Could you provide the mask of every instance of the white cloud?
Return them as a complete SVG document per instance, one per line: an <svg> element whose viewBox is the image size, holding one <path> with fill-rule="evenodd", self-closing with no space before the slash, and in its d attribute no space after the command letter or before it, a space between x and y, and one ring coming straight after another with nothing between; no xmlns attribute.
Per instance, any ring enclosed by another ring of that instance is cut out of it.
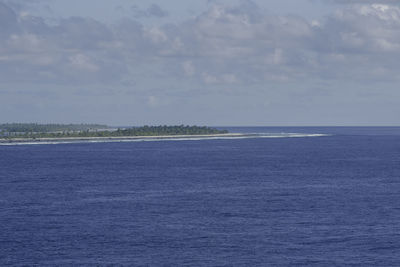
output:
<svg viewBox="0 0 400 267"><path fill-rule="evenodd" d="M91 59L85 55L81 54L77 54L69 57L69 60L72 67L77 69L80 71L84 71L95 72L99 70L99 67L93 63Z"/></svg>
<svg viewBox="0 0 400 267"><path fill-rule="evenodd" d="M65 113L66 109L76 110L73 116L79 117L80 113L89 114L87 118L111 121L115 118L131 122L132 114L140 114L140 123L150 118L152 123L173 118L177 121L182 118L192 123L194 117L203 122L243 123L249 124L248 118L259 118L258 122L265 123L265 113L273 114L271 123L291 120L294 113L305 120L311 117L324 123L329 116L343 107L366 115L375 103L382 104L381 123L396 121L399 108L398 73L400 69L400 33L399 8L385 1L385 6L359 3L339 6L340 11L316 22L297 16L279 16L264 11L247 0L240 5L215 5L205 12L186 21L154 26L148 23L144 25L132 19L125 19L113 25L108 25L92 19L80 17L64 18L50 24L43 18L29 15L20 16L20 11L0 3L0 108L4 114L20 114L14 117L45 118L56 120ZM45 108L42 113L29 112L34 101L42 101L57 112L49 112ZM224 120L220 120L214 115L225 113ZM358 106L360 94L366 102ZM113 103L118 103L118 111ZM370 114L377 118L376 112Z"/></svg>
<svg viewBox="0 0 400 267"><path fill-rule="evenodd" d="M167 35L160 29L156 27L152 27L145 32L145 36L149 38L153 43L158 44L162 43L167 41L168 39Z"/></svg>
<svg viewBox="0 0 400 267"><path fill-rule="evenodd" d="M400 68L400 63L395 60L400 52L400 8L389 4L361 4L347 5L323 21L311 21L295 16L278 16L263 12L253 4L245 3L238 6L214 5L206 12L184 23L172 24L162 26L146 27L137 22L127 19L116 25L106 25L92 19L74 17L60 20L57 25L47 25L43 19L27 15L18 19L14 10L0 3L0 22L7 27L0 28L0 81L18 80L24 72L24 81L37 81L38 77L42 77L41 83L73 83L73 82L122 84L124 80L141 80L150 84L157 80L153 78L190 82L203 82L207 84L239 83L278 81L285 82L300 79L349 79L370 78L367 74L373 69L393 70L378 73L392 80L397 78L392 72ZM44 72L47 76L39 76Z"/></svg>

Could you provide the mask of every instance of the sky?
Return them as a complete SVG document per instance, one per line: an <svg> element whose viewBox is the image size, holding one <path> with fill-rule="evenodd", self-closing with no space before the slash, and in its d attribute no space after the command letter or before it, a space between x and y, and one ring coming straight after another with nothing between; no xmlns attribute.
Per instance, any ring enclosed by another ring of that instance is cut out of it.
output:
<svg viewBox="0 0 400 267"><path fill-rule="evenodd" d="M333 126L400 125L400 5L394 0L372 1L364 0L154 0L0 0L0 122L79 123L104 123L110 125L143 125L180 124L222 126Z"/></svg>

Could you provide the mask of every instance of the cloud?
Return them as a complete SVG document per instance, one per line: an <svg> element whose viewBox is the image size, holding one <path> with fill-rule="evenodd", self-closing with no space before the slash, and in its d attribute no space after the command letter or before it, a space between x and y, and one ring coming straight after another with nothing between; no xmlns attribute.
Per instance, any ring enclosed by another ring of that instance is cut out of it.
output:
<svg viewBox="0 0 400 267"><path fill-rule="evenodd" d="M394 4L398 4L398 0L328 0L329 2L339 4L344 4L348 5L357 4ZM323 0L310 0L313 1L319 1L321 2Z"/></svg>
<svg viewBox="0 0 400 267"><path fill-rule="evenodd" d="M59 20L57 24L48 25L43 18L18 14L6 4L0 4L0 40L0 82L30 82L71 85L78 84L105 84L135 87L128 90L138 90L139 84L152 84L164 79L170 83L198 83L216 86L224 84L237 85L238 90L245 84L272 82L291 82L309 80L338 80L358 81L371 79L396 80L400 64L396 59L400 52L400 9L393 5L359 4L344 7L324 20L316 22L297 16L279 16L265 13L252 2L247 1L240 5L213 5L205 12L194 18L181 23L147 27L134 20L126 19L115 25L108 25L89 18L75 17ZM159 6L151 5L145 12L146 16L162 16L166 15Z"/></svg>
<svg viewBox="0 0 400 267"><path fill-rule="evenodd" d="M0 4L2 3L10 8L11 8L16 11L17 14L22 15L28 15L30 10L45 10L48 12L52 12L52 11L49 5L51 2L51 0L0 0Z"/></svg>
<svg viewBox="0 0 400 267"><path fill-rule="evenodd" d="M142 9L134 4L131 8L132 12L133 11L135 19L136 18L143 18L156 17L161 18L166 17L169 15L167 11L161 8L159 5L155 4L151 4L148 8L144 9Z"/></svg>
<svg viewBox="0 0 400 267"><path fill-rule="evenodd" d="M400 39L400 8L392 6L372 4L374 5L359 5L344 9L336 12L335 16L331 17L325 27L325 31L331 35L331 38L337 45L335 50L350 53L356 49L359 53L363 52L384 54L390 52L395 53L400 52L399 47L397 44Z"/></svg>
<svg viewBox="0 0 400 267"><path fill-rule="evenodd" d="M163 9L159 6L155 4L152 4L147 10L148 15L151 16L160 17L164 17L168 16L168 12Z"/></svg>
<svg viewBox="0 0 400 267"><path fill-rule="evenodd" d="M317 21L294 15L281 16L266 12L250 1L245 1L238 5L211 4L208 10L185 21L165 24L140 23L139 19L126 18L115 24L109 25L89 18L71 17L48 23L44 18L30 15L0 1L0 109L8 120L42 120L61 121L82 120L126 124L186 122L212 124L241 124L319 123L323 124L348 122L389 124L398 121L399 106L398 75L399 70L400 14L398 6L390 4L362 4L342 5L330 15ZM379 105L378 111L370 109Z"/></svg>

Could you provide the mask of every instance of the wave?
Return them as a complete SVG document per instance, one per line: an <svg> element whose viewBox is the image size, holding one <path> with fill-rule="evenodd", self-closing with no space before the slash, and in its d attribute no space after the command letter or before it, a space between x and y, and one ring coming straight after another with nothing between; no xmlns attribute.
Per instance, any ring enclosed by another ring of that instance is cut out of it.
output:
<svg viewBox="0 0 400 267"><path fill-rule="evenodd" d="M332 136L329 134L325 134L313 133L309 134L301 133L248 133L246 134L229 136L187 137L165 137L167 138L154 137L131 139L115 139L93 140L71 140L49 141L34 141L22 142L4 143L0 143L0 146L10 146L33 145L45 145L68 144L93 143L109 143L136 142L151 142L174 141L189 141L212 140L223 140L244 139L267 138L298 138L315 137L319 137Z"/></svg>

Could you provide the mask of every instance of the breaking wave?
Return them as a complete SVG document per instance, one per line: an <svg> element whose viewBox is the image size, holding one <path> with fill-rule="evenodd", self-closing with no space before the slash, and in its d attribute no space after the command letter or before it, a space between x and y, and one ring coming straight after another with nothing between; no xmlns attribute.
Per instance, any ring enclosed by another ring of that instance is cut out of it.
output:
<svg viewBox="0 0 400 267"><path fill-rule="evenodd" d="M158 137L154 137L131 139L123 139L125 138L117 139L91 140L71 140L49 141L34 141L20 142L0 143L0 146L9 146L32 145L44 145L67 144L92 143L112 143L119 142L117 143L128 142L151 142L174 141L189 141L212 140L220 140L243 139L268 138L298 138L317 137L332 136L329 134L324 134L314 133L310 134L302 133L251 133L247 134L243 134L230 136L220 136L198 137L164 137L162 138Z"/></svg>

